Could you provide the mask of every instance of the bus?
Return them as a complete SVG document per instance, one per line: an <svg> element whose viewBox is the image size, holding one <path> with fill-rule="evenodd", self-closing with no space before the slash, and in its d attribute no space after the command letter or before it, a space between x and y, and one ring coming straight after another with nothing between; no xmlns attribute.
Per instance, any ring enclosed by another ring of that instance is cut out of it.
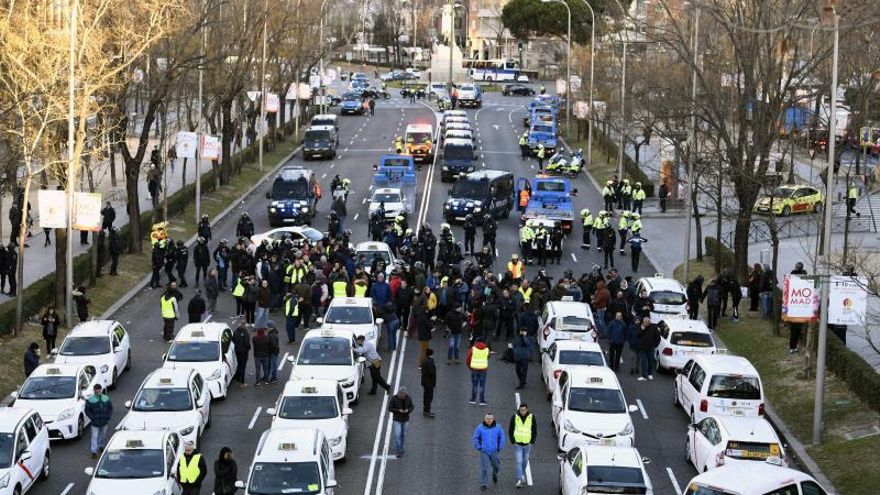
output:
<svg viewBox="0 0 880 495"><path fill-rule="evenodd" d="M512 60L496 59L488 60L469 60L465 61L465 66L474 81L515 81L522 80L524 76L529 77L524 73L528 72L519 68L519 64Z"/></svg>

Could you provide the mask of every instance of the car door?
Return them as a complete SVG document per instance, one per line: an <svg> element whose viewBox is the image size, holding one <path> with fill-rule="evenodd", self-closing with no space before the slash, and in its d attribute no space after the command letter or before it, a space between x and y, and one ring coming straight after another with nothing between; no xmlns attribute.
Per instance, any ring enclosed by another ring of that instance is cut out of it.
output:
<svg viewBox="0 0 880 495"><path fill-rule="evenodd" d="M33 483L38 473L32 467L33 453L29 453L29 444L24 425L17 431L16 438L15 449L13 458L16 459L16 464L20 473L17 477L21 482L25 490ZM31 454L31 459L25 460L24 457L26 452Z"/></svg>
<svg viewBox="0 0 880 495"><path fill-rule="evenodd" d="M579 481L584 468L583 453L579 447L573 447L565 456L561 468L562 472L560 481L562 486L563 495L580 495Z"/></svg>
<svg viewBox="0 0 880 495"><path fill-rule="evenodd" d="M684 403L684 398L683 389L688 379L690 371L691 372L694 362L693 360L689 360L675 376L675 388L676 398L685 410L688 410Z"/></svg>
<svg viewBox="0 0 880 495"><path fill-rule="evenodd" d="M558 432L561 425L560 422L563 418L563 412L566 406L568 393L569 377L567 372L563 371L560 375L557 385L554 390L552 404L552 413L557 430Z"/></svg>
<svg viewBox="0 0 880 495"><path fill-rule="evenodd" d="M46 435L40 435L43 424L41 419L39 419L37 414L32 414L24 423L22 431L24 432L27 439L27 450L30 454L30 458L23 461L24 466L28 467L30 482L33 483L39 477L40 473L48 446L48 439Z"/></svg>
<svg viewBox="0 0 880 495"><path fill-rule="evenodd" d="M702 471L702 466L706 465L707 458L712 455L713 447L713 431L716 427L714 418L706 418L696 424L692 431L693 440L691 445L692 453L692 460L698 471Z"/></svg>
<svg viewBox="0 0 880 495"><path fill-rule="evenodd" d="M687 381L683 388L683 405L686 405L686 411L693 413L700 399L700 396L703 384L705 380L706 373L699 364L694 363Z"/></svg>
<svg viewBox="0 0 880 495"><path fill-rule="evenodd" d="M112 339L113 359L116 370L120 373L125 369L128 354L127 349L123 342L125 339L125 331L118 325L112 330Z"/></svg>
<svg viewBox="0 0 880 495"><path fill-rule="evenodd" d="M548 392L552 392L552 375L557 347L554 343L543 352L541 352L542 368L542 373Z"/></svg>
<svg viewBox="0 0 880 495"><path fill-rule="evenodd" d="M210 405L211 401L209 396L210 392L206 389L205 384L200 374L195 374L191 382L191 389L195 403L200 415L200 433L204 430L210 417Z"/></svg>
<svg viewBox="0 0 880 495"><path fill-rule="evenodd" d="M223 355L223 360L226 367L225 382L227 386L231 383L233 376L234 370L237 369L237 359L235 352L234 344L232 340L232 331L227 327L222 330L221 335L221 348Z"/></svg>
<svg viewBox="0 0 880 495"><path fill-rule="evenodd" d="M176 478L176 474L178 470L178 464L180 453L180 440L176 433L172 433L168 435L166 443L166 465L168 466L166 487L168 488L167 493L174 495L178 495L183 491Z"/></svg>

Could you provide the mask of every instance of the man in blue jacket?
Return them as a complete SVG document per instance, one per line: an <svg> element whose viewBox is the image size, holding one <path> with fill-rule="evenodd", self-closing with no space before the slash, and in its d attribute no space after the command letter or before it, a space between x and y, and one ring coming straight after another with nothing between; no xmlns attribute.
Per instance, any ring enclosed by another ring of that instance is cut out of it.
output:
<svg viewBox="0 0 880 495"><path fill-rule="evenodd" d="M376 279L370 288L369 295L373 300L373 304L378 307L381 307L391 301L391 287L385 280L385 273L380 273L376 275Z"/></svg>
<svg viewBox="0 0 880 495"><path fill-rule="evenodd" d="M91 424L91 445L90 443L91 456L94 460L98 456L98 452L103 450L106 442L108 429L112 414L113 409L110 397L104 393L101 384L94 384L93 393L86 401L84 412L89 419Z"/></svg>
<svg viewBox="0 0 880 495"><path fill-rule="evenodd" d="M615 319L610 322L606 325L606 329L609 341L609 366L613 371L618 371L624 345L628 341L628 324L624 321L622 313L618 311L615 315Z"/></svg>
<svg viewBox="0 0 880 495"><path fill-rule="evenodd" d="M491 464L493 483L497 483L500 466L499 454L505 445L505 435L503 429L495 421L495 417L490 413L486 413L484 420L476 429L472 438L473 447L480 453L480 463L481 467L480 478L480 485L482 492L488 489L488 473L489 467Z"/></svg>

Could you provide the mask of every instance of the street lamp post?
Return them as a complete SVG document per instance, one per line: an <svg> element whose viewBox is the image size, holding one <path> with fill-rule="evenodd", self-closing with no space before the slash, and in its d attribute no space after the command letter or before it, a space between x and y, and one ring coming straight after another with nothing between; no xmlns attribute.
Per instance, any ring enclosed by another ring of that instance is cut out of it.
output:
<svg viewBox="0 0 880 495"><path fill-rule="evenodd" d="M566 82L566 134L570 136L571 97L572 93L571 88L571 17L571 11L569 6L565 0L541 0L542 3L560 3L565 6L568 16L568 20L567 27L568 31L567 40L567 66L566 73L567 77Z"/></svg>
<svg viewBox="0 0 880 495"><path fill-rule="evenodd" d="M202 35L200 51L200 60L198 72L197 120L197 143L195 153L195 168L196 172L195 191L195 215L196 225L200 221L201 215L201 166L200 168L203 118L203 87L205 54L207 37L206 24L206 19L203 18L201 27ZM200 4L201 12L201 16L206 16L205 2L202 0Z"/></svg>
<svg viewBox="0 0 880 495"><path fill-rule="evenodd" d="M325 113L325 90L323 82L325 69L324 58L325 53L324 24L323 10L328 0L323 0L319 12L320 21L319 26L320 44L321 56L320 61L319 84L321 98L320 109L320 113ZM365 13L366 11L366 3L365 5Z"/></svg>
<svg viewBox="0 0 880 495"><path fill-rule="evenodd" d="M686 197L684 198L686 222L684 245L683 275L686 282L689 280L689 264L691 249L691 231L692 207L690 203L693 195L692 190L694 186L692 179L693 171L693 163L695 159L697 138L696 107L697 77L698 52L699 48L699 28L700 10L695 1L693 44L693 53L692 86L691 102L692 106L691 125L692 141L690 155L687 162L687 167L686 178L688 187Z"/></svg>
<svg viewBox="0 0 880 495"><path fill-rule="evenodd" d="M262 41L261 70L260 77L261 77L260 94L261 101L260 108L260 119L259 152L259 170L263 171L263 158L264 138L266 131L266 112L265 108L267 100L266 89L266 61L267 39L268 0L266 0L264 6Z"/></svg>
<svg viewBox="0 0 880 495"><path fill-rule="evenodd" d="M585 5L589 9L591 16L591 35L590 44L591 48L590 69L589 111L588 130L588 165L592 167L593 161L592 145L593 139L593 119L594 77L595 42L595 13L592 7L587 0L582 0Z"/></svg>
<svg viewBox="0 0 880 495"><path fill-rule="evenodd" d="M75 70L77 35L77 18L79 6L78 0L74 0L69 6L68 10L69 36L68 83L68 128L67 145L68 149L67 180L67 235L66 270L65 285L66 295L65 318L69 329L73 327L73 220L75 169L74 149L75 145L75 89L76 85Z"/></svg>

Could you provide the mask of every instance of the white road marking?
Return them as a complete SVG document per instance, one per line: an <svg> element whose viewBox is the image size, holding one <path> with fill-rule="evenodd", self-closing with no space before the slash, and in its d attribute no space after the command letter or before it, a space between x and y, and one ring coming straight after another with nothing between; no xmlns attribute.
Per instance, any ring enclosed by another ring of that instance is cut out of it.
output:
<svg viewBox="0 0 880 495"><path fill-rule="evenodd" d="M359 213L356 213L354 217L353 216L353 221L357 221L358 217L359 217Z"/></svg>
<svg viewBox="0 0 880 495"><path fill-rule="evenodd" d="M288 359L289 353L290 352L286 352L280 360L280 362L277 367L277 371L281 371L283 368Z"/></svg>
<svg viewBox="0 0 880 495"><path fill-rule="evenodd" d="M382 460L397 460L397 459L396 455L388 456L386 456L361 455L360 458L363 459L369 459L373 461L377 459Z"/></svg>
<svg viewBox="0 0 880 495"><path fill-rule="evenodd" d="M322 179L326 178L327 174L328 173L324 173L323 175L322 173L321 179Z"/></svg>
<svg viewBox="0 0 880 495"><path fill-rule="evenodd" d="M676 495L681 495L682 491L678 482L671 468L667 467L666 466L666 471L669 477L675 491Z"/></svg>
<svg viewBox="0 0 880 495"><path fill-rule="evenodd" d="M533 486L533 480L529 462L526 466L525 472L526 478L526 482L528 486ZM516 391L515 396L515 408L518 409L520 404L522 404L520 393Z"/></svg>
<svg viewBox="0 0 880 495"><path fill-rule="evenodd" d="M203 322L204 323L206 323L210 321L213 315L211 314L209 314L205 319Z"/></svg>
<svg viewBox="0 0 880 495"><path fill-rule="evenodd" d="M636 401L642 416L643 416L643 419L648 420L649 418L647 414L646 410L641 400L637 398L637 401Z"/></svg>
<svg viewBox="0 0 880 495"><path fill-rule="evenodd" d="M365 204L367 200L367 199L365 196L362 200L362 204Z"/></svg>
<svg viewBox="0 0 880 495"><path fill-rule="evenodd" d="M253 429L258 417L262 410L262 407L257 407L255 412L248 426L248 430Z"/></svg>
<svg viewBox="0 0 880 495"><path fill-rule="evenodd" d="M495 255L496 259L499 258L499 252L497 248L495 250Z"/></svg>
<svg viewBox="0 0 880 495"><path fill-rule="evenodd" d="M335 167L335 164L333 163L331 163L330 167L331 169ZM342 155L341 155L337 157L337 160L341 160L342 159Z"/></svg>
<svg viewBox="0 0 880 495"><path fill-rule="evenodd" d="M74 483L69 483L61 493L60 495L66 495L70 492L74 485Z"/></svg>
<svg viewBox="0 0 880 495"><path fill-rule="evenodd" d="M485 162L483 162L482 161L481 166L484 167L486 166Z"/></svg>
<svg viewBox="0 0 880 495"><path fill-rule="evenodd" d="M576 264L578 260L577 259L574 253L570 253L571 257Z"/></svg>

